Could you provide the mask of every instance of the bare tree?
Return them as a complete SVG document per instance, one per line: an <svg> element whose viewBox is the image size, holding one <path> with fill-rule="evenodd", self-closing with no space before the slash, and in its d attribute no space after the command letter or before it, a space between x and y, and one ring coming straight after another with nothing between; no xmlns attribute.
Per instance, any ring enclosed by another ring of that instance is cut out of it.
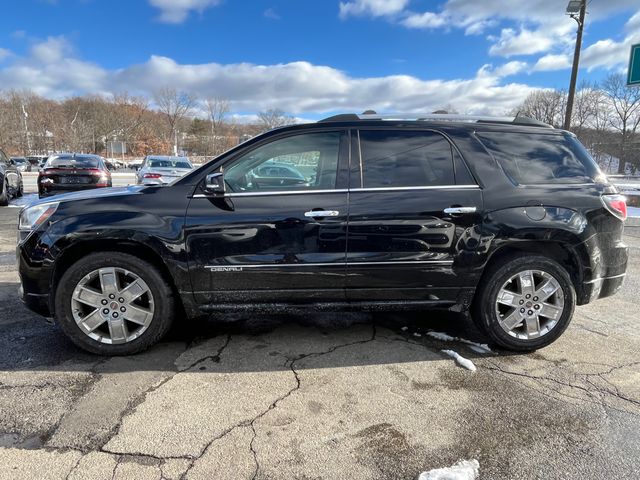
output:
<svg viewBox="0 0 640 480"><path fill-rule="evenodd" d="M189 115L195 104L196 100L195 96L182 91L179 91L174 88L165 87L155 92L154 97L156 103L161 113L165 115L170 131L170 138L174 140L173 152L174 156L178 154L178 136L177 127L179 123Z"/></svg>
<svg viewBox="0 0 640 480"><path fill-rule="evenodd" d="M625 174L628 159L628 149L631 137L636 133L640 124L640 89L636 88L627 88L624 76L618 73L612 73L603 81L601 87L612 107L613 115L610 115L609 119L611 127L620 132L620 144L618 174Z"/></svg>
<svg viewBox="0 0 640 480"><path fill-rule="evenodd" d="M222 152L223 148L221 148L222 145L226 146L226 142L221 142L220 138L223 132L222 130L225 123L225 119L230 110L230 105L227 100L216 97L210 97L205 100L207 108L209 120L211 128L212 155L216 156Z"/></svg>
<svg viewBox="0 0 640 480"><path fill-rule="evenodd" d="M296 123L295 119L279 109L271 109L258 113L258 117L260 125L262 126L264 130L269 130L283 126L290 125Z"/></svg>
<svg viewBox="0 0 640 480"><path fill-rule="evenodd" d="M566 95L564 91L556 90L536 90L528 95L522 105L516 108L514 113L524 115L554 126L561 126L563 121L564 113L566 102Z"/></svg>

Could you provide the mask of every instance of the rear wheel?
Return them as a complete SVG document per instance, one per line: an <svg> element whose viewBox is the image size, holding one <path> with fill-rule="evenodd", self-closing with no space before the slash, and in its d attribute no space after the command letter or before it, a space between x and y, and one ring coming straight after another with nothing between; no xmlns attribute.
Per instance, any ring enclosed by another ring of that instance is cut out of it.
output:
<svg viewBox="0 0 640 480"><path fill-rule="evenodd" d="M553 260L542 256L516 256L504 259L491 266L478 289L474 309L474 321L493 341L504 348L520 351L530 351L549 345L561 335L569 324L574 312L576 300L575 290L568 273L565 268Z"/></svg>
<svg viewBox="0 0 640 480"><path fill-rule="evenodd" d="M104 252L90 255L81 259L67 270L60 280L55 299L56 318L64 331L75 344L89 352L106 355L127 355L143 351L160 340L170 329L174 312L174 301L172 289L154 266L133 256L116 252Z"/></svg>

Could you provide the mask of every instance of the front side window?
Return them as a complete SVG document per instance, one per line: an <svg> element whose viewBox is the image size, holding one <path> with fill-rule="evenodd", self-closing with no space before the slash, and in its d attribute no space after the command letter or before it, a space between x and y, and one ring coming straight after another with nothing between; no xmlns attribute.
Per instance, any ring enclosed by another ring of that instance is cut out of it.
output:
<svg viewBox="0 0 640 480"><path fill-rule="evenodd" d="M231 192L249 192L334 189L336 182L341 132L324 132L298 135L281 139L259 147L238 159L224 171L224 178Z"/></svg>
<svg viewBox="0 0 640 480"><path fill-rule="evenodd" d="M453 153L451 145L443 136L435 132L413 131L360 131L360 141L363 166L363 188L442 186L455 184L455 178L453 162Z"/></svg>

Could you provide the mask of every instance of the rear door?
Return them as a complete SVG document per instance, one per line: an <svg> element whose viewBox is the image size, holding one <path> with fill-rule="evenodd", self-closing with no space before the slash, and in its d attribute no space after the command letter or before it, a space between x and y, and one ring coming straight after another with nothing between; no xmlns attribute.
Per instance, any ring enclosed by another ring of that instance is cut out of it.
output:
<svg viewBox="0 0 640 480"><path fill-rule="evenodd" d="M464 273L466 257L474 250L482 211L482 193L453 144L441 132L425 130L362 129L354 135L350 195L350 208L347 249L347 295L350 300L402 300L438 302L451 302L456 300L462 288L473 286L470 280Z"/></svg>
<svg viewBox="0 0 640 480"><path fill-rule="evenodd" d="M196 301L201 304L238 302L319 301L345 301L346 235L348 200L348 132L341 130L319 132L287 134L268 141L229 160L223 167L227 191L224 197L214 197L201 190L195 195L188 208L185 231L190 273Z"/></svg>

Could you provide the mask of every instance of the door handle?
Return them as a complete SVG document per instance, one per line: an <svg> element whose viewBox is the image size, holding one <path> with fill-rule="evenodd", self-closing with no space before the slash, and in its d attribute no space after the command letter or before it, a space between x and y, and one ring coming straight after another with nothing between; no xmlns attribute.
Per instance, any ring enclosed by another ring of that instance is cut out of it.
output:
<svg viewBox="0 0 640 480"><path fill-rule="evenodd" d="M304 213L304 216L309 218L330 217L335 217L339 215L339 211L331 210L311 210L313 211L308 211Z"/></svg>
<svg viewBox="0 0 640 480"><path fill-rule="evenodd" d="M444 213L449 214L465 214L474 213L478 210L477 209L476 207L450 207L444 209Z"/></svg>

